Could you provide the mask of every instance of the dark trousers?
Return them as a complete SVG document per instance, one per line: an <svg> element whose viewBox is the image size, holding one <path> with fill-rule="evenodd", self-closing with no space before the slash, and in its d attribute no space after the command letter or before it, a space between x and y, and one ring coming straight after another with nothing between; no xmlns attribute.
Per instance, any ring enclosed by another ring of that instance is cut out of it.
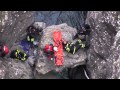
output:
<svg viewBox="0 0 120 90"><path fill-rule="evenodd" d="M70 48L70 53L72 53L73 55L74 49L75 48L76 48L75 53L81 48L81 45L78 44L80 44L77 40L76 43L71 45Z"/></svg>
<svg viewBox="0 0 120 90"><path fill-rule="evenodd" d="M16 54L16 51L12 51L10 55L11 58L15 59L15 58L20 60L24 57L24 53L20 52L19 51L19 55L18 53L16 58L15 52ZM28 54L25 58L27 59L28 58Z"/></svg>

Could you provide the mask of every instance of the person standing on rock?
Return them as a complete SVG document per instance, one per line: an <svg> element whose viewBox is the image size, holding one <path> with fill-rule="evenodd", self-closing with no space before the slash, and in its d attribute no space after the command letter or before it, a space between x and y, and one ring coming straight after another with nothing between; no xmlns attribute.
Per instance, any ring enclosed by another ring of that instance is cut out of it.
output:
<svg viewBox="0 0 120 90"><path fill-rule="evenodd" d="M9 52L9 49L6 45L1 42L0 43L0 57L2 57L2 58L6 56Z"/></svg>

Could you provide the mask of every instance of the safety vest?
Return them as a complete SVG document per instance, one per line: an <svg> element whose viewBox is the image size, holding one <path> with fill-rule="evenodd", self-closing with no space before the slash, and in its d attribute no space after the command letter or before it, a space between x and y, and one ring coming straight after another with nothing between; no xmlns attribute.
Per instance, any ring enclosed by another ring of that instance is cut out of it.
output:
<svg viewBox="0 0 120 90"><path fill-rule="evenodd" d="M77 53L76 52L76 47L72 44L74 43L67 43L66 47L65 45L65 49L68 53L71 52L73 54ZM82 47L80 48L85 48L85 44L83 43L82 42L80 39L78 41L80 46ZM72 45L73 45L73 46L72 47ZM72 49L72 50L71 51L71 49Z"/></svg>
<svg viewBox="0 0 120 90"><path fill-rule="evenodd" d="M23 57L21 57L19 56L20 52L20 50L17 50L15 53L17 59L20 60L25 61L26 59L27 54L26 56L25 52Z"/></svg>
<svg viewBox="0 0 120 90"><path fill-rule="evenodd" d="M70 49L73 44L74 43L67 43L66 47L65 45L65 50L68 52L70 52L71 49Z"/></svg>
<svg viewBox="0 0 120 90"><path fill-rule="evenodd" d="M24 57L20 59L23 61L27 60L26 59L26 55L27 56L24 52Z"/></svg>
<svg viewBox="0 0 120 90"><path fill-rule="evenodd" d="M80 48L85 48L85 44L83 43L82 42L80 39L78 41L80 46L82 47Z"/></svg>
<svg viewBox="0 0 120 90"><path fill-rule="evenodd" d="M34 38L30 38L30 36L27 36L27 40L31 42L34 42L35 41Z"/></svg>

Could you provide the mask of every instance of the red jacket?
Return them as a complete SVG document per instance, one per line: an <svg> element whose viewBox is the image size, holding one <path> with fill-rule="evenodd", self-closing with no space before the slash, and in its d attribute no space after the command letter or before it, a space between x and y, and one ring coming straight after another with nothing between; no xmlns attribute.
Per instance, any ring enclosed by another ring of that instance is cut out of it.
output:
<svg viewBox="0 0 120 90"><path fill-rule="evenodd" d="M53 46L52 44L49 45L47 44L44 49L45 53L48 54L53 54L54 53Z"/></svg>

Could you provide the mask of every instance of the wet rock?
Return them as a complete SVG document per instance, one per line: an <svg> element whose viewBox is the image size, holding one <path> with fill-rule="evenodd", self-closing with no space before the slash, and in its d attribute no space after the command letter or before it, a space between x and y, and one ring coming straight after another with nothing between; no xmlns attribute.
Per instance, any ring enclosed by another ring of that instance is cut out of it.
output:
<svg viewBox="0 0 120 90"><path fill-rule="evenodd" d="M88 52L88 56L87 69L89 70L90 76L91 78L98 79L102 78L103 79L114 78L112 79L118 78L116 79L120 78L120 70L119 61L120 63L119 54L119 42L120 38L119 34L120 30L120 12L118 11L90 11L92 12L88 12L87 19L86 18L86 23L90 24L92 31L90 37L90 48Z"/></svg>

